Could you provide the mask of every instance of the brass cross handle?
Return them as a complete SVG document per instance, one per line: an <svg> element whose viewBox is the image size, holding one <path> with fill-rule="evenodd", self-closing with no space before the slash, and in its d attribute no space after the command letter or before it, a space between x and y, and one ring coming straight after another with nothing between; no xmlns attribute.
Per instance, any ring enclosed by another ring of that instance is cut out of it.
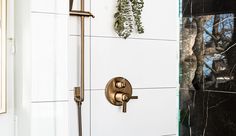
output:
<svg viewBox="0 0 236 136"><path fill-rule="evenodd" d="M122 106L122 110L125 114L127 111L127 103L128 103L130 99L138 99L138 96L132 96L132 87L128 80L122 77L117 77L112 79L108 82L105 92L107 100L112 104L116 106Z"/></svg>

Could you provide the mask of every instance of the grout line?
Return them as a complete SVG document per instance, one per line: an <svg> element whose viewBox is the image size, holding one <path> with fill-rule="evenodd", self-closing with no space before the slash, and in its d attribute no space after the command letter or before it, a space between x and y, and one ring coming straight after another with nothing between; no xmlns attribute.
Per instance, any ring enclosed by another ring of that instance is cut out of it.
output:
<svg viewBox="0 0 236 136"><path fill-rule="evenodd" d="M131 38L127 38L127 40L131 39L134 40L132 39L139 40L152 40L165 41L176 41L178 40L170 39L163 39L149 38L139 38L129 37ZM120 40L120 37L108 36L93 36L91 37L100 38L114 38L118 39L119 38Z"/></svg>
<svg viewBox="0 0 236 136"><path fill-rule="evenodd" d="M50 12L38 11L31 11L31 13L40 14L45 14L58 15L67 15L69 14L63 13Z"/></svg>
<svg viewBox="0 0 236 136"><path fill-rule="evenodd" d="M132 88L136 90L141 90L145 89L145 90L158 89L177 89L177 85L176 87L172 86L173 87L157 87L143 88Z"/></svg>
<svg viewBox="0 0 236 136"><path fill-rule="evenodd" d="M51 101L31 101L31 103L56 103L69 102L69 100L55 100Z"/></svg>
<svg viewBox="0 0 236 136"><path fill-rule="evenodd" d="M176 87L152 87L148 88L131 88L134 90L149 90L162 89L166 89L164 90L169 89L179 89ZM102 89L85 89L85 91L104 91L105 89L106 88ZM70 91L75 91L73 90L67 90Z"/></svg>
<svg viewBox="0 0 236 136"><path fill-rule="evenodd" d="M169 39L162 39L148 38L134 38L130 37L132 38L127 38L127 40L145 40L160 41L169 41L176 42L179 40ZM85 35L85 37L100 38L107 38L120 39L120 37L110 36L98 36L92 35L88 36L90 35ZM78 34L70 34L70 36L81 36Z"/></svg>
<svg viewBox="0 0 236 136"><path fill-rule="evenodd" d="M176 134L167 134L165 135L161 135L164 136L176 136Z"/></svg>
<svg viewBox="0 0 236 136"><path fill-rule="evenodd" d="M83 89L87 92L92 91L92 89ZM69 92L73 92L75 90L68 90ZM104 89L99 89L102 90Z"/></svg>

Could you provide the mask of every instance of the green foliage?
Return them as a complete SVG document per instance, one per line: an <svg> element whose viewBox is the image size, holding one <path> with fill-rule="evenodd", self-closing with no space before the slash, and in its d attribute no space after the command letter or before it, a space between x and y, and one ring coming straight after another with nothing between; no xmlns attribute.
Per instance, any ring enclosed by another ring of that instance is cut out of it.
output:
<svg viewBox="0 0 236 136"><path fill-rule="evenodd" d="M125 39L130 36L134 29L136 29L139 34L144 33L144 29L142 25L141 18L141 14L144 4L143 0L118 0L118 4L117 8L118 10L116 14L115 12L114 18L115 16L115 21L114 28L117 34L121 37L125 38Z"/></svg>
<svg viewBox="0 0 236 136"><path fill-rule="evenodd" d="M139 34L144 33L144 29L142 25L141 18L141 14L143 6L144 8L144 4L143 0L130 0L132 3L132 8L133 14L137 28L137 30Z"/></svg>

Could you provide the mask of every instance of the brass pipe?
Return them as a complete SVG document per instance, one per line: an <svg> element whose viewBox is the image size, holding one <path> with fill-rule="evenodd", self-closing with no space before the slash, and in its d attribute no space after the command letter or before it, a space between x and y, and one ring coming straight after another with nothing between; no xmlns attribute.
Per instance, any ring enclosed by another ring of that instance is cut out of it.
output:
<svg viewBox="0 0 236 136"><path fill-rule="evenodd" d="M79 1L81 2L81 11L84 11L84 7L85 3L84 5L84 0Z"/></svg>
<svg viewBox="0 0 236 136"><path fill-rule="evenodd" d="M80 98L81 102L85 101L84 100L84 18L85 17L81 16L81 74L80 72L81 76L81 83L80 88L81 86L81 89L80 93L81 91Z"/></svg>
<svg viewBox="0 0 236 136"><path fill-rule="evenodd" d="M84 20L84 16L81 16L81 92L80 90L81 96L80 94L81 98L80 97L82 103L84 100L84 25L85 21ZM81 10L83 13L84 9L84 0L81 0Z"/></svg>

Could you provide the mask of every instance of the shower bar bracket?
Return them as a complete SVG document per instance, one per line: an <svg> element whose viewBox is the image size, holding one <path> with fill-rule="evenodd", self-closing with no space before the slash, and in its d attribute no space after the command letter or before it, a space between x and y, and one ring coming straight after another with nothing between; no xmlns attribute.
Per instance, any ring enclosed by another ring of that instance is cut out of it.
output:
<svg viewBox="0 0 236 136"><path fill-rule="evenodd" d="M70 8L69 6L70 10L69 14L72 16L78 16L89 17L93 17L94 18L95 17L92 13L88 11L84 11L84 0L81 0L81 10L73 10L73 1L75 0L70 0Z"/></svg>
<svg viewBox="0 0 236 136"><path fill-rule="evenodd" d="M92 18L96 17L90 12L86 11L72 10L70 12L71 17L72 16L79 16L90 17L94 17Z"/></svg>

